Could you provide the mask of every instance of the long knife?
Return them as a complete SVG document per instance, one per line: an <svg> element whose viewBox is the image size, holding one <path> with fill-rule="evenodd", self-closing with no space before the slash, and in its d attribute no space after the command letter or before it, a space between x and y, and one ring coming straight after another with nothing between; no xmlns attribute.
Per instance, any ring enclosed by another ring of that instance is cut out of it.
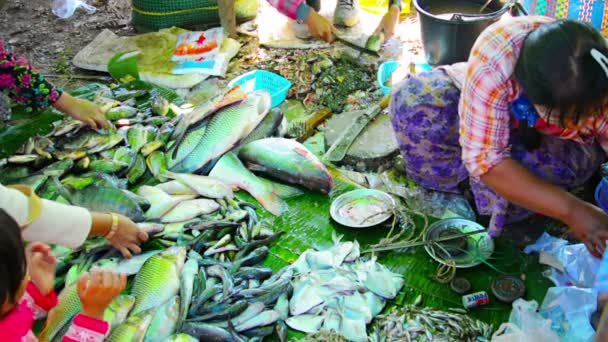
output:
<svg viewBox="0 0 608 342"><path fill-rule="evenodd" d="M390 95L387 95L381 100L379 104L375 104L364 113L356 118L354 122L348 127L344 131L326 152L323 158L327 161L335 162L340 161L344 158L348 150L354 141L371 120L372 120L388 106L390 99Z"/></svg>
<svg viewBox="0 0 608 342"><path fill-rule="evenodd" d="M375 57L379 57L380 56L378 52L367 48L367 47L359 45L345 38L338 34L334 33L334 37L340 42L360 52L365 53L371 55Z"/></svg>

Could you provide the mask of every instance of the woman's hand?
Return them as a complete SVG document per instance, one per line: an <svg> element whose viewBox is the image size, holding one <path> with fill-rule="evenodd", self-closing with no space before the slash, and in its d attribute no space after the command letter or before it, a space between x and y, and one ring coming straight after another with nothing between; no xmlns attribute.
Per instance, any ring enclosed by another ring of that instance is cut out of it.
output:
<svg viewBox="0 0 608 342"><path fill-rule="evenodd" d="M313 10L311 10L308 16L307 20L307 24L309 31L313 37L318 38L330 43L334 41L334 37L333 34L336 30L330 21Z"/></svg>
<svg viewBox="0 0 608 342"><path fill-rule="evenodd" d="M608 241L608 215L599 208L587 202L580 201L570 210L569 219L565 223L569 225L575 238L583 241L590 253L597 257L601 257L605 251L606 245L606 241Z"/></svg>
<svg viewBox="0 0 608 342"><path fill-rule="evenodd" d="M394 35L395 29L399 20L400 10L397 5L392 5L387 13L383 17L379 25L373 34L379 34L383 32L385 39L389 39Z"/></svg>
<svg viewBox="0 0 608 342"><path fill-rule="evenodd" d="M34 242L27 246L26 251L27 266L29 274L33 283L43 295L47 295L53 288L55 279L55 267L57 260L48 245L38 242Z"/></svg>
<svg viewBox="0 0 608 342"><path fill-rule="evenodd" d="M55 102L54 106L67 115L86 124L95 129L100 128L108 128L110 126L104 114L98 106L91 102L83 99L75 98L66 93L62 93L61 97Z"/></svg>
<svg viewBox="0 0 608 342"><path fill-rule="evenodd" d="M116 231L109 241L111 245L120 251L125 258L131 258L133 254L137 254L141 253L140 244L148 240L148 234L140 229L135 223L125 216L117 214L118 220L118 226ZM92 224L90 236L106 236L110 231L112 224L112 216L109 214L92 212Z"/></svg>
<svg viewBox="0 0 608 342"><path fill-rule="evenodd" d="M77 282L77 287L83 310L83 314L99 320L103 320L105 310L116 296L117 297L126 287L126 275L115 273L109 270L92 270L90 274L84 273Z"/></svg>

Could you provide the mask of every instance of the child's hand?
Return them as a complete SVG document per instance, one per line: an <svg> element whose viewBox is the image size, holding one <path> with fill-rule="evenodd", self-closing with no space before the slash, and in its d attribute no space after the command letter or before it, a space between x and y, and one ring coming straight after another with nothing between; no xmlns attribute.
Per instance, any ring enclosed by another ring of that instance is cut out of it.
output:
<svg viewBox="0 0 608 342"><path fill-rule="evenodd" d="M53 289L55 277L55 266L57 261L49 246L43 243L35 242L27 246L26 251L26 256L29 274L33 283L43 295L46 295Z"/></svg>
<svg viewBox="0 0 608 342"><path fill-rule="evenodd" d="M96 319L102 320L106 309L115 297L116 297L123 291L126 286L126 275L115 273L109 270L103 270L95 269L89 273L84 273L79 280L77 285L79 295L83 309L83 314Z"/></svg>

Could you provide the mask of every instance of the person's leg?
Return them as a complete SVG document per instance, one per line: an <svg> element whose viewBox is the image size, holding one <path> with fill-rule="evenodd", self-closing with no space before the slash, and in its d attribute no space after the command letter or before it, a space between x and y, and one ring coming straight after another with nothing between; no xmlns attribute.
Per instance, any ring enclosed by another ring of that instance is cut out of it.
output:
<svg viewBox="0 0 608 342"><path fill-rule="evenodd" d="M458 106L460 92L453 84L450 78L441 70L435 70L430 72L412 75L401 83L393 93L390 109L394 129L401 153L405 161L407 177L425 188L433 190L456 193L460 192L458 184L467 178L468 174L461 160L461 148L459 144L459 129Z"/></svg>
<svg viewBox="0 0 608 342"><path fill-rule="evenodd" d="M517 137L513 136L511 140L511 154L512 158L519 161L529 170L541 178L555 185L568 190L581 186L597 171L606 158L601 148L597 143L586 145L570 140L565 140L550 136L545 136L540 147L532 151L528 151L517 141ZM479 180L470 179L470 181L478 212L483 215L491 215L489 229L493 236L499 235L506 224L520 221L533 215L533 213L521 207L509 203L503 198L499 196L490 188Z"/></svg>
<svg viewBox="0 0 608 342"><path fill-rule="evenodd" d="M350 27L355 26L359 21L359 11L360 9L359 0L337 0L336 8L334 14L334 24L336 25Z"/></svg>

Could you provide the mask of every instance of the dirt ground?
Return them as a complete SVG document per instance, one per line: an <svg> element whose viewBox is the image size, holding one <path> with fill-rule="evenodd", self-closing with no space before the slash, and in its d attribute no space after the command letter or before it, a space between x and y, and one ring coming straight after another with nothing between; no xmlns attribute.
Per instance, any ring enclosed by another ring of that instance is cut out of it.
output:
<svg viewBox="0 0 608 342"><path fill-rule="evenodd" d="M0 38L19 53L27 57L31 63L56 84L70 89L80 82L65 75L92 75L83 70L74 68L71 64L71 60L76 53L90 42L104 29L109 29L121 36L136 34L130 23L131 12L129 0L97 0L88 2L97 7L97 11L91 14L82 9L78 9L74 15L67 19L61 19L52 13L52 0L33 1L23 0L0 0Z"/></svg>

